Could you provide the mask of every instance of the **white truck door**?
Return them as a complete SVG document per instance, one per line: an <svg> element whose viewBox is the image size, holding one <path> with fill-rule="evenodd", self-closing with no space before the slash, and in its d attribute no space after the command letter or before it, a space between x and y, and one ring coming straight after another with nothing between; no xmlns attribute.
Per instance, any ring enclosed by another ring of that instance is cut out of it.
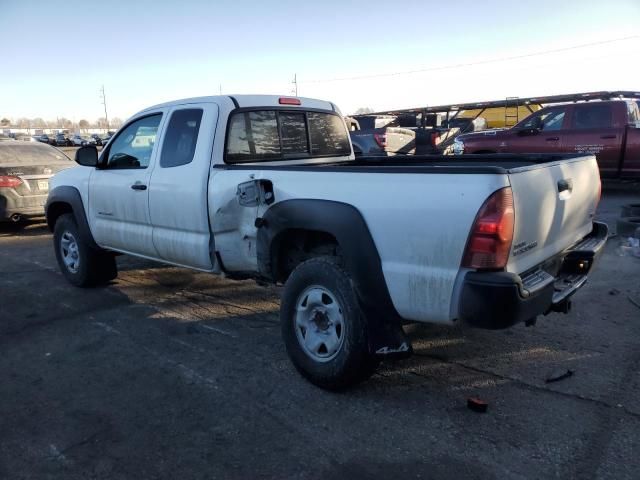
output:
<svg viewBox="0 0 640 480"><path fill-rule="evenodd" d="M149 208L153 233L153 242L160 258L171 263L208 271L216 270L213 240L209 225L207 199L207 192L212 153L212 147L218 120L218 106L213 103L179 105L173 107L168 115L156 166L153 171L149 189Z"/></svg>
<svg viewBox="0 0 640 480"><path fill-rule="evenodd" d="M94 238L100 246L120 251L153 258L158 257L152 239L152 230L149 213L149 182L157 153L156 138L161 126L164 111L160 110L135 119L122 129L108 145L101 156L102 166L92 172L89 182L89 220Z"/></svg>

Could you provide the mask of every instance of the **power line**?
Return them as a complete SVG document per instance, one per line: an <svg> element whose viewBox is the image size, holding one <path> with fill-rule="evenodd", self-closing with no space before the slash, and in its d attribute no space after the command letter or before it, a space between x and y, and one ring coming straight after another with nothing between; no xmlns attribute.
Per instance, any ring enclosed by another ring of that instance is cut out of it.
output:
<svg viewBox="0 0 640 480"><path fill-rule="evenodd" d="M620 38L588 43L561 48L499 58L473 62L455 64L443 66L396 72L347 77L302 81L297 82L309 84L314 83L324 83L342 81L389 77L453 69L501 62L544 55L557 53L579 49L624 41L635 39L639 39L640 35L634 35Z"/></svg>

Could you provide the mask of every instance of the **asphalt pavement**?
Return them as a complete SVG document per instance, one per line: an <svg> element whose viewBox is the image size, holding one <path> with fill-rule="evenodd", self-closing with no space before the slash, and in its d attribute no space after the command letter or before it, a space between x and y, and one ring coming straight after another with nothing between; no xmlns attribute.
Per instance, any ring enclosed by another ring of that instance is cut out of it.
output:
<svg viewBox="0 0 640 480"><path fill-rule="evenodd" d="M107 287L80 290L68 284L57 270L50 233L42 222L0 226L0 479L63 479L320 478L325 479L412 478L435 479L640 478L640 259L621 254L619 238L613 237L589 283L575 296L571 314L542 317L534 327L517 326L504 331L485 331L462 327L408 326L416 354L411 359L385 365L367 382L343 393L327 393L302 380L288 361L278 330L278 288L259 287L253 281L235 281L122 256L118 258L120 276ZM600 209L601 218L614 222L620 204L640 198L636 186L607 189ZM488 402L486 414L466 408L469 396ZM551 384L545 380L569 370L574 374Z"/></svg>

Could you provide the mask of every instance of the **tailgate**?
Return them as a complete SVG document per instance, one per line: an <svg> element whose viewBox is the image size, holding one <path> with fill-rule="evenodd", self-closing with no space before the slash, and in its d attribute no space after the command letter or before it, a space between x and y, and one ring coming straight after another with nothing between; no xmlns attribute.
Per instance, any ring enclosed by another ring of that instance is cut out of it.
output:
<svg viewBox="0 0 640 480"><path fill-rule="evenodd" d="M507 271L520 274L547 260L571 246L591 232L600 191L600 178L595 156L586 156L509 170L510 183L513 191L515 218L514 235Z"/></svg>

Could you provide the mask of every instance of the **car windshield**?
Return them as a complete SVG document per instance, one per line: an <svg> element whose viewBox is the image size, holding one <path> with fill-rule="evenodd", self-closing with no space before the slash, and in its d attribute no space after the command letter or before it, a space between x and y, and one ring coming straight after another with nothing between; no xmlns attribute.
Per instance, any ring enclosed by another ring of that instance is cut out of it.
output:
<svg viewBox="0 0 640 480"><path fill-rule="evenodd" d="M8 144L2 143L0 146L0 166L17 165L42 165L58 163L66 163L72 161L60 151L47 145L29 144Z"/></svg>

